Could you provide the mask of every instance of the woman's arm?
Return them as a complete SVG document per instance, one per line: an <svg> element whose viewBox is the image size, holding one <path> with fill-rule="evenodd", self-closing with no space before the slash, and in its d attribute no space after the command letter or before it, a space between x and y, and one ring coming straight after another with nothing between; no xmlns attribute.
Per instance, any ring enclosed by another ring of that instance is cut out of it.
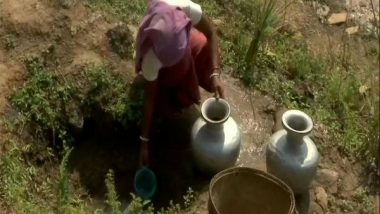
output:
<svg viewBox="0 0 380 214"><path fill-rule="evenodd" d="M200 20L194 27L198 30L204 34L207 39L206 50L209 50L212 62L212 65L213 73L220 73L219 70L218 47L218 40L217 35L215 29L208 18L204 15L202 15ZM220 84L219 75L211 75L210 77L211 79L213 90L216 93L222 98L225 98L224 94L224 90L221 83Z"/></svg>
<svg viewBox="0 0 380 214"><path fill-rule="evenodd" d="M142 128L140 137L141 141L140 154L140 159L139 163L141 167L148 164L149 160L148 144L150 136L153 121L153 117L155 106L155 102L157 94L158 89L158 85L157 80L159 71L162 66L162 64L155 54L151 48L144 56L142 63L142 69L141 73L145 80L147 80L144 91L145 91L144 96L144 106L143 115Z"/></svg>
<svg viewBox="0 0 380 214"><path fill-rule="evenodd" d="M157 80L153 80L155 81L148 81L145 87L144 102L144 107L143 118L141 134L140 139L141 140L140 153L139 165L144 166L148 164L149 162L149 146L148 144L151 131L151 129L153 121L153 117L155 105L155 100L157 93Z"/></svg>
<svg viewBox="0 0 380 214"><path fill-rule="evenodd" d="M198 30L204 34L207 39L207 49L211 51L210 52L213 68L218 68L219 63L218 62L218 40L216 32L213 26L208 18L204 15L202 15L200 20L194 27Z"/></svg>

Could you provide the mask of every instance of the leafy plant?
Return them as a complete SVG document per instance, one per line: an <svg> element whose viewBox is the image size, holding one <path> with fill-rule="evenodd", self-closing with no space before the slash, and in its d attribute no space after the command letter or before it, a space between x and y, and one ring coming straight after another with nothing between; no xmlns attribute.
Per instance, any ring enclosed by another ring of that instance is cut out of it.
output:
<svg viewBox="0 0 380 214"><path fill-rule="evenodd" d="M120 76L113 75L105 66L91 66L85 70L85 75L88 79L86 83L87 92L83 96L82 101L83 105L90 109L95 105L99 106L106 112L111 114L115 120L119 121L125 125L125 126L138 124L142 118L143 94L141 93L139 97L135 99L133 99L128 95L129 87L128 81Z"/></svg>
<svg viewBox="0 0 380 214"><path fill-rule="evenodd" d="M128 207L124 210L124 214L132 214L136 213L141 214L154 214L154 208L150 201L145 201L138 197L133 194L131 194L132 196L132 201L130 202Z"/></svg>
<svg viewBox="0 0 380 214"><path fill-rule="evenodd" d="M121 207L120 209L121 204L118 200L118 196L116 190L115 191L114 179L114 175L112 170L111 170L107 173L105 183L106 183L107 191L106 198L107 196L106 203L109 207L111 210L110 212L113 214L121 214Z"/></svg>
<svg viewBox="0 0 380 214"><path fill-rule="evenodd" d="M37 173L36 169L32 166L25 164L22 157L22 150L16 147L15 147L7 154L1 156L0 161L0 200L6 203L8 209L18 213L46 213L50 211L50 207L40 206L39 201L40 203L39 197L35 196L33 191L30 190L30 185Z"/></svg>
<svg viewBox="0 0 380 214"><path fill-rule="evenodd" d="M10 97L11 104L17 109L20 115L22 125L23 124L34 124L35 134L42 134L47 131L56 131L59 133L64 131L65 117L64 119L65 111L65 105L70 101L74 91L72 89L71 85L66 83L61 82L58 76L46 70L43 61L37 58L27 58L25 62L29 77L22 88L12 93Z"/></svg>
<svg viewBox="0 0 380 214"><path fill-rule="evenodd" d="M64 155L61 161L61 163L59 167L58 188L58 199L57 201L58 205L58 209L60 213L66 213L69 211L72 201L71 201L73 196L72 195L70 191L70 184L68 176L67 165L68 160L71 152L72 150L65 146L64 151Z"/></svg>

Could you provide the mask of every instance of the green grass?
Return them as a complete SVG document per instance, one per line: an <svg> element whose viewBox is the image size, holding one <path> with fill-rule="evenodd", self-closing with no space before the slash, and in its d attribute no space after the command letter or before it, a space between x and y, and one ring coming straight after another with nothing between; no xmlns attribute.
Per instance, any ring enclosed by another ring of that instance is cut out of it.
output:
<svg viewBox="0 0 380 214"><path fill-rule="evenodd" d="M378 127L378 99L378 92L375 86L365 94L361 94L359 89L362 85L361 80L361 76L351 67L343 67L344 63L338 60L331 61L325 57L321 56L314 56L309 53L306 44L301 41L292 41L292 39L280 35L276 37L276 43L269 48L270 52L275 54L268 57L258 58L258 62L266 65L263 70L267 74L261 75L256 88L274 97L278 102L283 104L289 108L295 108L300 109L310 114L316 123L322 124L328 134L324 138L335 143L325 142L330 147L340 147L349 154L358 155L362 156L366 161L374 161L379 158L375 148L378 146L375 140L367 140L372 135L371 131ZM322 149L327 145L318 145L318 141L316 145ZM339 55L334 58L339 59ZM367 73L372 74L369 70Z"/></svg>
<svg viewBox="0 0 380 214"><path fill-rule="evenodd" d="M239 78L249 87L271 96L279 103L288 107L302 110L310 114L324 138L316 141L318 148L324 152L330 147L339 147L348 154L359 155L368 161L379 160L379 92L378 83L374 82L368 86L368 90L358 90L365 84L367 79L375 79L372 72L367 72L368 76L362 77L356 70L355 65L348 64L350 58L339 56L330 58L310 54L306 43L274 31L276 22L273 20L281 16L275 11L259 10L261 1L239 0L235 1L221 0L216 1L200 0L203 10L213 19L220 19L225 22L219 27L220 45L222 52L222 67L232 69L235 77ZM25 84L14 92L10 98L11 104L18 113L16 123L11 122L7 123L14 133L18 134L26 132L33 135L28 138L21 137L16 140L13 149L0 157L0 205L16 213L87 213L86 197L80 197L78 191L73 189L67 166L70 150L65 148L60 155L52 154L61 157L59 162L53 162L56 166L49 175L27 158L31 150L50 152L48 148L37 146L40 142L53 141L56 135L62 141L62 145L69 146L72 141L67 131L68 121L72 120L74 108L78 117L90 117L93 109L98 108L110 115L125 126L139 124L142 116L142 97L132 101L128 98L129 86L128 79L112 72L111 68L105 65L96 65L85 67L75 76L62 76L41 59L30 58L24 61L28 76ZM186 212L194 199L194 193L191 189L184 198L184 204L173 204L166 209L154 210L150 201L144 201L134 196L130 206L125 210L121 210L112 172L109 172L105 181L107 189L107 210L98 209L95 213L144 213L171 213ZM93 9L104 11L107 15L131 24L137 25L142 18L146 5L146 0L85 0L86 4ZM366 208L370 207L364 193L359 193L358 200L365 204ZM367 57L378 57L378 48L372 48ZM260 36L263 30L267 32Z"/></svg>
<svg viewBox="0 0 380 214"><path fill-rule="evenodd" d="M42 61L36 58L25 59L25 64L30 78L26 82L23 88L16 91L11 95L10 100L12 104L19 112L19 118L23 120L22 123L28 123L32 122L36 124L36 132L42 132L48 129L62 130L63 118L65 105L70 99L73 94L73 91L71 85L61 81L53 73L46 70Z"/></svg>
<svg viewBox="0 0 380 214"><path fill-rule="evenodd" d="M142 18L144 13L146 10L147 1L145 0L85 0L86 4L92 8L104 11L113 16L129 24L132 24L137 25Z"/></svg>
<svg viewBox="0 0 380 214"><path fill-rule="evenodd" d="M72 140L68 132L68 127L72 121L77 121L84 117L90 117L93 109L98 108L111 115L113 119L122 123L126 126L129 124L135 124L139 123L142 117L142 97L132 100L128 97L129 85L127 84L128 80L124 76L114 74L105 65L95 65L89 66L78 76L60 76L58 72L47 69L45 63L38 58L25 59L25 63L29 76L23 87L13 92L10 97L11 104L18 112L18 117L16 122L19 128L23 129L24 126L30 126L34 131L34 135L38 138L43 138L47 135L57 135L61 141L70 141Z"/></svg>
<svg viewBox="0 0 380 214"><path fill-rule="evenodd" d="M274 9L270 14L271 18L264 25L260 25L260 20L265 20L270 10L257 13L254 8L264 7L261 1L242 1L212 1L213 3L202 1L206 5L206 9L210 10L213 18L224 18L226 23L221 27L220 44L222 51L222 66L232 68L234 76L241 79L246 85L274 97L277 102L289 108L294 108L302 110L310 114L316 123L324 127L324 140L334 142L317 142L317 146L321 149L328 147L339 147L348 153L371 162L379 159L378 149L378 131L373 131L378 129L378 114L379 90L377 84L371 84L366 94L360 94L359 89L364 83L366 79L375 79L375 73L370 70L364 71L369 75L364 77L357 70L359 65L352 65L349 54L347 53L330 57L310 54L306 42L273 31L278 23L281 16L279 8ZM263 40L255 32L261 32L266 30L273 30ZM223 14L219 12L222 4L225 9ZM371 48L370 53L375 52L376 48ZM210 8L209 4L217 8ZM271 2L266 1L267 6ZM252 63L251 68L247 64Z"/></svg>

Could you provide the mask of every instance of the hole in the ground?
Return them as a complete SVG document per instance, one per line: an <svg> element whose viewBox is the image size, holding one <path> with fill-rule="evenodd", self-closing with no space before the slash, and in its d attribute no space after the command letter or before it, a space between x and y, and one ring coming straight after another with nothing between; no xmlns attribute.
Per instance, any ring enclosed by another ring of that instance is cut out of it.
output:
<svg viewBox="0 0 380 214"><path fill-rule="evenodd" d="M76 140L69 164L69 168L78 172L80 176L80 181L87 189L91 195L96 198L104 198L106 191L104 180L109 169L114 170L116 189L120 197L121 201L127 201L131 198L130 193L134 192L133 185L133 181L135 173L138 168L139 142L138 138L140 131L138 127L131 127L125 130L118 122L107 119L107 116L96 113L97 118L89 118L85 119L82 132L76 138ZM183 202L183 195L185 195L188 187L192 187L195 191L207 188L209 178L198 173L194 168L190 145L190 134L192 125L199 113L194 110L176 119L161 121L155 124L151 145L150 162L150 168L155 172L158 184L156 193L152 201L156 207L168 206L170 200L177 202Z"/></svg>

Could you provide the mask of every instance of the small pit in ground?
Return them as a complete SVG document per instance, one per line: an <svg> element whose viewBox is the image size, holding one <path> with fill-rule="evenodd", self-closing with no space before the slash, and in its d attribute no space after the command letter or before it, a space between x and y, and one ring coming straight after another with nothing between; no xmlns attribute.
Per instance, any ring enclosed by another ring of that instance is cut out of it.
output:
<svg viewBox="0 0 380 214"><path fill-rule="evenodd" d="M130 193L134 193L133 182L135 173L138 169L139 147L140 142L139 138L140 130L137 126L126 128L116 121L105 119L105 117L97 114L97 118L88 118L84 120L84 124L81 132L77 133L75 137L74 149L71 154L69 162L69 170L75 171L79 174L81 183L93 198L104 199L106 191L105 180L107 172L111 169L114 171L116 189L119 196L120 201L129 201L131 197ZM198 111L192 109L177 118L158 122L154 124L152 136L150 144L150 163L149 167L155 172L158 184L156 193L152 201L156 208L165 207L169 205L170 199L177 203L183 203L183 197L190 186L195 191L207 188L210 177L205 176L198 172L194 166L190 146L190 139L191 127L193 123L199 115Z"/></svg>

